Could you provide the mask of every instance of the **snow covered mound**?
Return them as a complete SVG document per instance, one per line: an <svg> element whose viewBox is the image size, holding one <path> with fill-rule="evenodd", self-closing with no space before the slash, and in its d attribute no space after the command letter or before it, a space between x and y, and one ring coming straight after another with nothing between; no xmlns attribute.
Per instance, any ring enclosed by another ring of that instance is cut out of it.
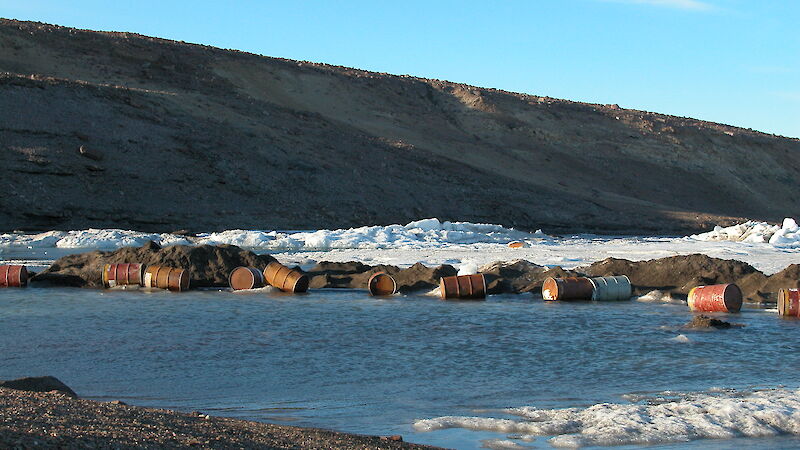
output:
<svg viewBox="0 0 800 450"><path fill-rule="evenodd" d="M515 434L517 439L529 440L535 436L553 436L548 443L557 447L628 445L647 445L703 439L729 439L737 437L763 437L784 434L800 435L800 391L779 389L753 392L712 392L683 395L673 400L661 397L634 399L637 403L601 403L586 408L542 409L525 407L502 410L505 414L521 417L525 420L499 418L448 416L416 421L413 427L419 431L432 431L450 428L457 428ZM668 397L675 397L674 393L666 393Z"/></svg>
<svg viewBox="0 0 800 450"><path fill-rule="evenodd" d="M689 236L690 239L705 241L731 241L751 243L766 243L783 246L800 246L800 228L795 220L791 218L785 218L781 227L764 222L749 221L744 223L728 227L724 227L717 226L711 231L695 235Z"/></svg>
<svg viewBox="0 0 800 450"><path fill-rule="evenodd" d="M114 249L126 246L138 246L152 239L163 246L177 244L193 245L214 244L230 244L252 249L278 251L349 249L416 248L436 248L451 244L506 243L515 240L539 240L550 238L540 231L529 233L506 228L499 225L462 222L442 222L435 218L412 222L405 225L373 226L345 229L302 232L289 232L246 230L229 230L221 232L200 234L196 237L180 236L169 234L157 234L115 229L92 229L77 231L53 231L34 235L14 234L0 234L0 247L57 248L83 248Z"/></svg>
<svg viewBox="0 0 800 450"><path fill-rule="evenodd" d="M18 234L14 233L0 234L0 247L49 248L91 248L107 250L120 248L126 246L140 246L151 240L159 243L164 246L178 244L191 244L187 237L168 234L146 233L127 230L113 229L88 229L75 231L53 231L37 234Z"/></svg>

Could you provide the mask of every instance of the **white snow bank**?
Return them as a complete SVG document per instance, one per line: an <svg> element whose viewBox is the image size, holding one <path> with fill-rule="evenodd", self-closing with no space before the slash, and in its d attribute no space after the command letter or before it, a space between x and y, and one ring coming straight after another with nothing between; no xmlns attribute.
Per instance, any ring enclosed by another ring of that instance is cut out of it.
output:
<svg viewBox="0 0 800 450"><path fill-rule="evenodd" d="M800 246L800 228L795 220L791 218L785 218L781 226L761 222L749 221L744 223L728 227L716 226L713 231L690 236L688 238L703 241L732 241L750 243L767 243L782 246Z"/></svg>
<svg viewBox="0 0 800 450"><path fill-rule="evenodd" d="M477 263L473 260L468 259L463 261L459 266L457 275L468 275L477 274L479 271L479 267Z"/></svg>
<svg viewBox="0 0 800 450"><path fill-rule="evenodd" d="M157 234L115 229L92 229L76 231L55 231L33 235L19 234L0 234L0 247L55 248L87 248L110 249L142 244L151 239L163 246L177 244L230 244L246 248L276 251L292 251L350 249L415 248L437 248L454 244L505 243L516 240L540 240L550 238L539 230L535 233L529 233L503 227L499 225L462 222L442 222L435 218L412 222L405 225L373 226L345 229L298 232L288 232L249 230L229 230L221 232L200 234L196 237L190 237L167 234Z"/></svg>
<svg viewBox="0 0 800 450"><path fill-rule="evenodd" d="M522 434L521 439L533 436L555 436L548 440L553 446L562 447L625 445L647 445L703 439L729 439L737 437L764 437L785 434L800 435L800 391L778 389L753 392L709 392L683 396L675 401L654 401L638 404L602 403L587 408L541 409L526 407L503 410L508 414L521 416L524 420L477 417L448 416L415 421L414 428L419 431L431 431L453 428Z"/></svg>
<svg viewBox="0 0 800 450"><path fill-rule="evenodd" d="M190 244L189 238L169 234L147 233L116 229L89 229L74 231L53 231L37 234L22 234L12 233L0 234L0 247L47 248L81 248L114 249L126 246L140 246L149 241L155 241L163 245Z"/></svg>

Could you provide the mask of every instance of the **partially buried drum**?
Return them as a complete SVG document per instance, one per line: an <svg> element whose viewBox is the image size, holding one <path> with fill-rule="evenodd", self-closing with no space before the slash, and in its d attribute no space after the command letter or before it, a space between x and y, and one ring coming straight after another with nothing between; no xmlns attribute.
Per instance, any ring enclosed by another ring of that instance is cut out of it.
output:
<svg viewBox="0 0 800 450"><path fill-rule="evenodd" d="M367 284L370 294L374 296L386 296L393 295L397 290L397 286L393 277L384 272L379 272L372 275L368 280Z"/></svg>
<svg viewBox="0 0 800 450"><path fill-rule="evenodd" d="M22 265L0 265L0 287L26 287L28 282L28 273L26 267Z"/></svg>
<svg viewBox="0 0 800 450"><path fill-rule="evenodd" d="M571 277L559 278L549 277L544 282L542 286L542 296L545 301L568 300L591 300L593 293L593 285L589 278L583 277Z"/></svg>
<svg viewBox="0 0 800 450"><path fill-rule="evenodd" d="M309 286L309 280L306 275L296 270L291 269L277 262L272 262L267 265L263 272L266 282L282 291L287 292L299 293L306 292Z"/></svg>
<svg viewBox="0 0 800 450"><path fill-rule="evenodd" d="M102 277L103 286L107 288L111 288L119 286L138 286L142 285L143 273L143 265L140 263L122 263L120 264L105 264L103 268Z"/></svg>
<svg viewBox="0 0 800 450"><path fill-rule="evenodd" d="M778 293L778 312L780 316L800 317L800 289L790 288L788 289L780 289Z"/></svg>
<svg viewBox="0 0 800 450"><path fill-rule="evenodd" d="M720 285L699 286L691 289L688 295L687 303L691 311L714 312L726 312L735 313L740 311L742 304L742 293L739 287L735 284L718 284Z"/></svg>
<svg viewBox="0 0 800 450"><path fill-rule="evenodd" d="M161 266L148 266L145 272L143 282L143 286L152 288L167 289L171 291L178 292L188 290L190 286L190 278L188 272L184 269Z"/></svg>
<svg viewBox="0 0 800 450"><path fill-rule="evenodd" d="M486 299L486 286L485 279L483 274L466 275L443 277L440 280L440 295L442 300L451 299L476 300Z"/></svg>
<svg viewBox="0 0 800 450"><path fill-rule="evenodd" d="M246 267L240 266L232 271L229 276L229 285L234 290L241 290L261 288L265 286L263 273L257 269L250 267Z"/></svg>
<svg viewBox="0 0 800 450"><path fill-rule="evenodd" d="M620 276L596 277L590 279L593 286L593 291L591 299L595 301L608 301L629 300L632 295L632 287L629 278L624 275Z"/></svg>

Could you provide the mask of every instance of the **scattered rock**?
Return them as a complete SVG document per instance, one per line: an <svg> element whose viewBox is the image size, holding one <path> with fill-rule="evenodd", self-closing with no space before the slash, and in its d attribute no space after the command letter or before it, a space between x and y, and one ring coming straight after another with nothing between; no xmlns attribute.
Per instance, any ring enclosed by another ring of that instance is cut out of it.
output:
<svg viewBox="0 0 800 450"><path fill-rule="evenodd" d="M383 265L371 266L358 262L347 262L343 263L321 262L308 271L307 274L310 278L310 285L311 289L328 288L347 288L366 289L368 280L374 273L384 272L394 277L399 292L407 292L417 290L429 290L437 286L441 277L456 275L457 271L453 266L443 265L436 267L428 267L418 262L407 269L401 269L395 266Z"/></svg>
<svg viewBox="0 0 800 450"><path fill-rule="evenodd" d="M126 405L128 404L124 402L119 400L114 400L108 403L110 403L116 405Z"/></svg>
<svg viewBox="0 0 800 450"><path fill-rule="evenodd" d="M503 293L521 293L525 292L540 293L543 282L549 277L558 277L577 276L576 272L564 270L560 267L550 268L540 266L524 260L518 260L510 262L495 262L483 266L477 270L485 276L487 285L487 293L491 295Z"/></svg>
<svg viewBox="0 0 800 450"><path fill-rule="evenodd" d="M44 376L40 377L28 377L12 380L4 381L0 381L0 387L24 391L37 392L49 392L56 391L67 395L74 398L78 397L74 391L55 377L51 376Z"/></svg>
<svg viewBox="0 0 800 450"><path fill-rule="evenodd" d="M704 315L695 315L691 321L685 324L682 328L689 329L709 329L707 328L725 329L743 327L743 324L734 324Z"/></svg>
<svg viewBox="0 0 800 450"><path fill-rule="evenodd" d="M85 145L81 145L78 150L80 155L93 160L96 161L100 161L104 158L100 154L93 151L88 150Z"/></svg>
<svg viewBox="0 0 800 450"><path fill-rule="evenodd" d="M399 442L403 442L403 437L400 435L392 435L388 436L380 436L381 440L392 441Z"/></svg>

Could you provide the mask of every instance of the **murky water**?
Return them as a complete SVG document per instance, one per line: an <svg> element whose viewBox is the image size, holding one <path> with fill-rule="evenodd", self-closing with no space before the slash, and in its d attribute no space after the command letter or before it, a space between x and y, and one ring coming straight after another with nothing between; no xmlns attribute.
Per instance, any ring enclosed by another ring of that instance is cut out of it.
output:
<svg viewBox="0 0 800 450"><path fill-rule="evenodd" d="M160 407L369 434L402 434L408 441L462 448L480 448L484 439L506 439L505 433L454 429L419 433L412 426L415 420L451 415L466 416L483 415L482 410L532 405L541 408L581 407L603 402L625 403L624 394L665 391L703 391L710 388L797 387L800 383L800 352L793 351L800 321L779 319L774 311L750 308L727 319L747 325L741 329L707 332L676 331L692 317L685 305L630 302L605 303L546 303L529 295L497 295L484 302L445 302L426 296L401 296L378 300L356 290L325 290L297 296L263 292L246 294L217 291L192 291L184 293L31 288L0 290L0 380L33 375L55 375L84 397L122 400L135 405ZM773 438L693 441L693 446L774 448L800 446L800 440L790 435ZM545 437L521 445L549 446ZM672 339L683 333L690 342Z"/></svg>

